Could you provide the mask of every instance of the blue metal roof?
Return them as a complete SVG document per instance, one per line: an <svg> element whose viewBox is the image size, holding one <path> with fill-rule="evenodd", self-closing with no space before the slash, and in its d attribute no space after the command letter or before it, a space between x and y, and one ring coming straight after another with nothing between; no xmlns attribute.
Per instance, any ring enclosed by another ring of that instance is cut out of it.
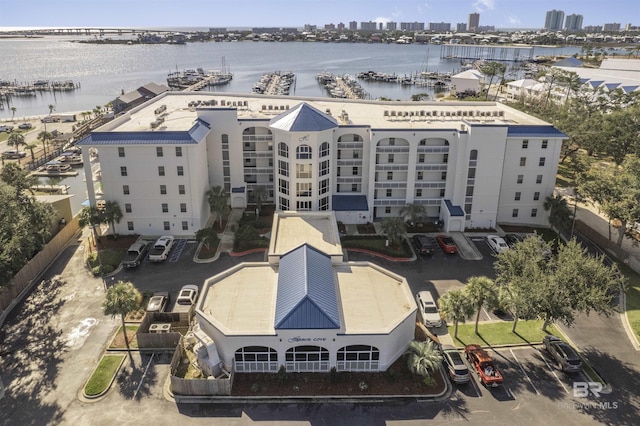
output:
<svg viewBox="0 0 640 426"><path fill-rule="evenodd" d="M308 131L310 132L326 130L338 127L337 121L309 104L303 102L293 108L274 118L270 121L270 126L281 130L290 131Z"/></svg>
<svg viewBox="0 0 640 426"><path fill-rule="evenodd" d="M630 93L636 90L639 86L635 85L637 86L623 86L621 87L624 92L626 93Z"/></svg>
<svg viewBox="0 0 640 426"><path fill-rule="evenodd" d="M580 78L579 81L582 85L583 84L589 81L591 79L587 78Z"/></svg>
<svg viewBox="0 0 640 426"><path fill-rule="evenodd" d="M162 145L169 144L174 145L197 144L204 139L210 130L208 126L205 122L198 120L194 126L188 131L154 131L132 132L93 132L88 136L80 140L76 145L82 146L85 145L91 146L102 145L136 145L141 144Z"/></svg>
<svg viewBox="0 0 640 426"><path fill-rule="evenodd" d="M603 83L604 83L604 80L600 81L596 81L590 80L589 83L593 89L599 86Z"/></svg>
<svg viewBox="0 0 640 426"><path fill-rule="evenodd" d="M507 137L539 137L568 138L568 136L554 127L550 125L543 125L539 126L533 125L518 125L516 126L508 126Z"/></svg>
<svg viewBox="0 0 640 426"><path fill-rule="evenodd" d="M334 274L330 257L306 244L304 244L281 257L279 267L275 320L275 329L331 329L340 328L340 320Z"/></svg>
<svg viewBox="0 0 640 426"><path fill-rule="evenodd" d="M605 86L608 90L611 90L616 88L621 84L619 83L609 83L605 84Z"/></svg>
<svg viewBox="0 0 640 426"><path fill-rule="evenodd" d="M447 208L451 216L465 216L465 214L463 210L460 206L454 206L451 202L450 200L444 200L444 201Z"/></svg>
<svg viewBox="0 0 640 426"><path fill-rule="evenodd" d="M332 195L332 210L337 211L368 211L368 206L367 199L365 195Z"/></svg>

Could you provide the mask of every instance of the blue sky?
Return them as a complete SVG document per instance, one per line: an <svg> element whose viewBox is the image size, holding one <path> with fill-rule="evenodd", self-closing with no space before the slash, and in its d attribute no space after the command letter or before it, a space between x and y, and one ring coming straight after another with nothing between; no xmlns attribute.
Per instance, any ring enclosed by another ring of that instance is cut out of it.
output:
<svg viewBox="0 0 640 426"><path fill-rule="evenodd" d="M468 13L480 12L480 25L493 25L498 28L543 28L546 11L553 9L563 10L566 15L574 13L584 15L584 25L599 25L612 22L640 25L640 7L637 0L615 0L607 2L593 0L371 0L132 0L0 0L0 28L13 27L193 27L222 27L283 26L300 27L306 24L314 24L320 27L327 23L372 21L421 22L467 22Z"/></svg>

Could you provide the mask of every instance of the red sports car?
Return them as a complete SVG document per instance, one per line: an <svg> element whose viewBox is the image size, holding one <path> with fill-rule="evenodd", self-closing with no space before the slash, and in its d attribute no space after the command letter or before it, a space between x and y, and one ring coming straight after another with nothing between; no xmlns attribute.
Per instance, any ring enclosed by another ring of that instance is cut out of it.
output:
<svg viewBox="0 0 640 426"><path fill-rule="evenodd" d="M453 254L457 253L458 250L456 245L452 237L444 235L437 235L436 239L438 243L444 252L449 254Z"/></svg>

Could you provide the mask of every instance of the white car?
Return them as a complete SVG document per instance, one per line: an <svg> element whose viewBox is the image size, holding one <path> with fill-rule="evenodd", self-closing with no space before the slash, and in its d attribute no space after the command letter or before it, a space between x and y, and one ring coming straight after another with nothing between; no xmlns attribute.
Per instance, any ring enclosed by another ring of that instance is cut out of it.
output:
<svg viewBox="0 0 640 426"><path fill-rule="evenodd" d="M421 322L428 327L439 327L443 324L436 304L430 291L419 291L416 296L416 301L418 305L418 315Z"/></svg>
<svg viewBox="0 0 640 426"><path fill-rule="evenodd" d="M509 250L509 247L503 238L497 235L486 235L486 240L491 249L497 254Z"/></svg>
<svg viewBox="0 0 640 426"><path fill-rule="evenodd" d="M182 287L176 299L176 303L173 312L188 312L197 300L199 289L197 285L187 284Z"/></svg>

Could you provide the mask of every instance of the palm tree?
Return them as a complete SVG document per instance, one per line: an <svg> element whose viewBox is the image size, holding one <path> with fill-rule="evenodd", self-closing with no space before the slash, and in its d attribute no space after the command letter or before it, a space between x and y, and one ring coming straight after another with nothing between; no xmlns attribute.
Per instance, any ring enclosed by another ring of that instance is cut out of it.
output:
<svg viewBox="0 0 640 426"><path fill-rule="evenodd" d="M45 158L47 158L47 143L52 140L54 139L54 138L53 134L45 130L40 132L37 137L38 140L42 141L44 150Z"/></svg>
<svg viewBox="0 0 640 426"><path fill-rule="evenodd" d="M426 384L431 381L432 373L436 371L441 366L443 358L434 341L422 342L413 340L410 343L405 353L407 356L407 364L408 368L412 373L417 374L423 377Z"/></svg>
<svg viewBox="0 0 640 426"><path fill-rule="evenodd" d="M17 110L17 109L14 105L12 108L11 106L12 117L12 121L14 121L15 114Z"/></svg>
<svg viewBox="0 0 640 426"><path fill-rule="evenodd" d="M51 104L48 105L49 112L49 116L51 116L52 113L55 109L55 105Z"/></svg>
<svg viewBox="0 0 640 426"><path fill-rule="evenodd" d="M447 292L438 299L438 303L441 316L447 321L453 321L455 329L454 336L457 340L458 332L458 322L464 322L474 313L474 306L465 292L461 289L454 289Z"/></svg>
<svg viewBox="0 0 640 426"><path fill-rule="evenodd" d="M214 223L220 219L220 226L222 223L222 219L227 212L228 208L228 195L222 186L214 186L209 189L206 193L207 199L210 207L210 211L216 214L216 219Z"/></svg>
<svg viewBox="0 0 640 426"><path fill-rule="evenodd" d="M31 144L29 144L25 145L25 149L29 149L31 154L32 162L33 163L35 163L35 160L34 149L37 148L37 144L33 143Z"/></svg>
<svg viewBox="0 0 640 426"><path fill-rule="evenodd" d="M129 345L125 321L125 316L129 313L139 308L142 298L140 293L131 282L118 281L116 284L108 288L103 306L103 311L105 315L110 315L113 317L120 314L126 347L131 361L133 363Z"/></svg>
<svg viewBox="0 0 640 426"><path fill-rule="evenodd" d="M549 212L549 225L558 232L558 239L560 232L571 225L572 219L572 214L570 208L568 207L566 199L559 195L554 196L550 195L546 197L543 205L544 209Z"/></svg>
<svg viewBox="0 0 640 426"><path fill-rule="evenodd" d="M383 220L381 224L382 230L386 234L390 244L393 246L398 247L401 239L401 236L406 233L406 227L404 222L402 218L398 217L388 217Z"/></svg>
<svg viewBox="0 0 640 426"><path fill-rule="evenodd" d="M261 209L263 202L269 197L269 192L266 187L262 186L257 186L253 188L252 193L256 206L256 222L259 218L259 213Z"/></svg>
<svg viewBox="0 0 640 426"><path fill-rule="evenodd" d="M117 238L117 234L115 228L115 224L120 222L123 216L123 213L117 201L106 201L105 204L104 209L102 212L103 223L107 223L111 227L114 238Z"/></svg>
<svg viewBox="0 0 640 426"><path fill-rule="evenodd" d="M8 138L7 143L10 146L15 146L17 152L18 151L19 151L20 146L26 146L25 138L22 134L15 131L12 131ZM18 155L18 164L20 164L20 158Z"/></svg>
<svg viewBox="0 0 640 426"><path fill-rule="evenodd" d="M427 216L425 207L420 204L411 203L413 204L407 204L399 210L400 215L404 217L409 216L412 225Z"/></svg>
<svg viewBox="0 0 640 426"><path fill-rule="evenodd" d="M486 307L492 309L498 305L498 290L494 282L489 278L485 276L481 276L479 277L472 277L467 281L467 285L465 288L466 293L469 300L475 308L476 312L475 327L475 333L478 334L478 326L481 308Z"/></svg>
<svg viewBox="0 0 640 426"><path fill-rule="evenodd" d="M78 214L79 220L79 225L83 227L87 225L91 226L93 234L96 247L96 250L98 250L98 234L96 229L100 224L104 223L103 216L103 212L95 206L84 207ZM98 255L98 259L100 259L99 254Z"/></svg>
<svg viewBox="0 0 640 426"><path fill-rule="evenodd" d="M485 76L489 76L490 78L489 82L485 96L485 100L488 100L489 91L491 87L492 82L495 76L503 75L506 70L506 66L500 62L488 62L479 69Z"/></svg>

